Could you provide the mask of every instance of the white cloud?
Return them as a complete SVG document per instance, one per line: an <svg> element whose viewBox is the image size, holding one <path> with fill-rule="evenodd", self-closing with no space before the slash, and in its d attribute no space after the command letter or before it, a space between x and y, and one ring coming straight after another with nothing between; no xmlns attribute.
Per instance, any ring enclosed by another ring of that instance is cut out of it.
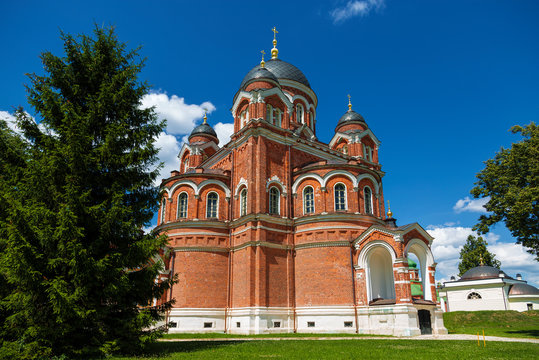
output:
<svg viewBox="0 0 539 360"><path fill-rule="evenodd" d="M21 129L19 129L16 125L16 120L15 116L6 111L0 111L0 119L5 120L9 128L17 133L21 134Z"/></svg>
<svg viewBox="0 0 539 360"><path fill-rule="evenodd" d="M360 16L362 17L367 15L373 10L378 10L384 7L384 0L355 0L353 1L348 1L345 6L336 8L330 11L330 15L333 20L335 24L343 22L353 17Z"/></svg>
<svg viewBox="0 0 539 360"><path fill-rule="evenodd" d="M175 136L163 132L156 138L155 146L160 149L158 155L159 160L164 163L164 165L160 172L160 174L156 180L156 186L160 184L161 180L170 176L170 171L179 169L179 161L177 157L179 153L181 145Z"/></svg>
<svg viewBox="0 0 539 360"><path fill-rule="evenodd" d="M432 250L435 260L438 264L436 270L436 282L448 281L451 276L457 276L460 251L465 243L469 235L479 236L469 227L460 227L429 225L426 230L435 238L432 244ZM495 257L502 262L501 269L510 276L515 277L517 273L521 273L523 277L535 286L539 285L539 262L535 261L533 256L527 252L522 246L514 243L500 242L500 235L490 232L484 235L480 235L488 242L488 250L497 256Z"/></svg>
<svg viewBox="0 0 539 360"><path fill-rule="evenodd" d="M483 206L491 199L488 197L477 199L471 199L467 196L466 198L458 200L454 206L453 205L453 210L457 213L466 212L470 212L487 213L487 211Z"/></svg>
<svg viewBox="0 0 539 360"><path fill-rule="evenodd" d="M219 140L219 146L223 146L227 144L230 140L230 136L232 135L234 128L234 124L232 123L226 123L218 122L214 127L214 129L216 133Z"/></svg>
<svg viewBox="0 0 539 360"><path fill-rule="evenodd" d="M536 261L533 255L527 252L525 248L518 244L514 243L498 243L489 247L489 250L496 254L496 258L502 262L502 270L512 277L515 277L517 273L522 274L524 279L536 286L539 285L539 262Z"/></svg>
<svg viewBox="0 0 539 360"><path fill-rule="evenodd" d="M146 108L155 106L155 110L158 115L159 120L167 119L166 133L178 135L190 133L195 126L197 120L202 118L206 110L209 114L217 108L210 102L206 101L199 105L195 104L186 104L184 98L173 95L170 97L165 93L152 92L143 96L141 108Z"/></svg>

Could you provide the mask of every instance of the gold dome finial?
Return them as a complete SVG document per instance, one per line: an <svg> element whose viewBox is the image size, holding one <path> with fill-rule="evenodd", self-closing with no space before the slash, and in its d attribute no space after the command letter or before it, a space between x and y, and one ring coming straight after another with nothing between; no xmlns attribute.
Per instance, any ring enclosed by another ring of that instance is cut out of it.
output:
<svg viewBox="0 0 539 360"><path fill-rule="evenodd" d="M207 124L207 111L206 109L204 114L203 121L204 119L203 124Z"/></svg>
<svg viewBox="0 0 539 360"><path fill-rule="evenodd" d="M387 203L388 201L388 209L387 216L388 218L392 218L393 217L393 213L391 211L390 206L390 202L388 199Z"/></svg>
<svg viewBox="0 0 539 360"><path fill-rule="evenodd" d="M483 259L482 255L480 255L480 266L484 266Z"/></svg>
<svg viewBox="0 0 539 360"><path fill-rule="evenodd" d="M346 95L348 96L349 101L348 108L350 112L352 109L351 98L350 94Z"/></svg>
<svg viewBox="0 0 539 360"><path fill-rule="evenodd" d="M264 59L265 51L263 50L261 51L262 57L260 64L263 69L265 67L265 63Z"/></svg>
<svg viewBox="0 0 539 360"><path fill-rule="evenodd" d="M278 32L276 28L277 27L273 27L272 30L274 33L273 45L273 49L271 51L272 59L277 59L278 54L278 50L276 47L277 44L276 35Z"/></svg>

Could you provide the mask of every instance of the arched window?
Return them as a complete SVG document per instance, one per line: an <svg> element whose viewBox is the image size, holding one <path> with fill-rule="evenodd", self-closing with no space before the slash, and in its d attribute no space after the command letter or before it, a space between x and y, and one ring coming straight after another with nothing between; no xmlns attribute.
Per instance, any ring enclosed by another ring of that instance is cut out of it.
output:
<svg viewBox="0 0 539 360"><path fill-rule="evenodd" d="M280 191L275 187L271 187L269 193L269 213L278 215L280 212Z"/></svg>
<svg viewBox="0 0 539 360"><path fill-rule="evenodd" d="M304 122L304 110L302 105L301 104L297 104L296 107L296 122L303 124Z"/></svg>
<svg viewBox="0 0 539 360"><path fill-rule="evenodd" d="M309 113L309 117L310 125L311 128L314 132L314 123L315 121L314 116L314 112L310 111Z"/></svg>
<svg viewBox="0 0 539 360"><path fill-rule="evenodd" d="M209 218L217 218L218 216L218 203L219 201L218 194L214 192L212 192L208 194L207 199L207 212L206 217Z"/></svg>
<svg viewBox="0 0 539 360"><path fill-rule="evenodd" d="M187 193L183 192L178 197L178 205L177 218L185 218L187 217L188 197Z"/></svg>
<svg viewBox="0 0 539 360"><path fill-rule="evenodd" d="M364 144L362 145L363 149L363 154L364 154L363 158L368 161L371 162L373 161L373 150L371 147Z"/></svg>
<svg viewBox="0 0 539 360"><path fill-rule="evenodd" d="M475 300L482 299L481 295L479 293L475 292L471 292L467 297L468 300Z"/></svg>
<svg viewBox="0 0 539 360"><path fill-rule="evenodd" d="M365 187L364 189L364 193L365 213L368 214L373 214L372 201L372 192L370 188L369 187Z"/></svg>
<svg viewBox="0 0 539 360"><path fill-rule="evenodd" d="M273 124L273 108L272 106L268 104L266 108L266 121L269 123Z"/></svg>
<svg viewBox="0 0 539 360"><path fill-rule="evenodd" d="M279 109L275 109L274 114L274 125L281 127L281 122L282 114L280 110Z"/></svg>
<svg viewBox="0 0 539 360"><path fill-rule="evenodd" d="M240 216L245 216L247 213L247 189L244 188L240 193Z"/></svg>
<svg viewBox="0 0 539 360"><path fill-rule="evenodd" d="M303 192L303 196L304 214L309 214L314 213L314 191L312 187L310 186L306 186Z"/></svg>
<svg viewBox="0 0 539 360"><path fill-rule="evenodd" d="M166 205L166 198L163 198L161 206L161 224L165 223Z"/></svg>
<svg viewBox="0 0 539 360"><path fill-rule="evenodd" d="M340 183L337 183L334 188L334 192L335 210L338 211L346 210L346 188L344 184Z"/></svg>
<svg viewBox="0 0 539 360"><path fill-rule="evenodd" d="M189 168L189 159L187 156L184 161L184 172L188 172L187 171Z"/></svg>
<svg viewBox="0 0 539 360"><path fill-rule="evenodd" d="M240 115L241 127L244 127L246 124L247 123L249 114L247 110L244 110Z"/></svg>

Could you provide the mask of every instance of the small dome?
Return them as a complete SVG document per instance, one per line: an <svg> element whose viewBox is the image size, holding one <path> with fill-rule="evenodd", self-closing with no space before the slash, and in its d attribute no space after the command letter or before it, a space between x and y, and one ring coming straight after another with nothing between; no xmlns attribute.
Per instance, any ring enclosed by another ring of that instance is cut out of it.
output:
<svg viewBox="0 0 539 360"><path fill-rule="evenodd" d="M417 268L417 265L412 259L408 258L408 264L409 268Z"/></svg>
<svg viewBox="0 0 539 360"><path fill-rule="evenodd" d="M352 122L361 122L365 123L365 120L362 115L350 109L341 117L337 125L338 126L345 124L343 123Z"/></svg>
<svg viewBox="0 0 539 360"><path fill-rule="evenodd" d="M498 278L500 274L503 274L505 278L510 278L501 270L491 266L481 266L475 267L470 269L463 274L460 280L462 281L471 280L485 279L494 278Z"/></svg>
<svg viewBox="0 0 539 360"><path fill-rule="evenodd" d="M509 295L539 295L539 289L538 289L531 285L522 283L517 283L512 286L509 292Z"/></svg>
<svg viewBox="0 0 539 360"><path fill-rule="evenodd" d="M305 76L298 68L291 64L286 62L279 59L271 59L265 62L265 69L273 74L276 79L286 79L295 81L300 83L310 88L310 84ZM249 81L253 79L255 75L261 67L258 65L249 71L249 72L244 78L239 88L243 88Z"/></svg>
<svg viewBox="0 0 539 360"><path fill-rule="evenodd" d="M208 136L212 136L216 138L217 138L217 135L213 128L208 124L204 123L194 128L189 137L189 140L191 137L198 136L204 136L204 135Z"/></svg>

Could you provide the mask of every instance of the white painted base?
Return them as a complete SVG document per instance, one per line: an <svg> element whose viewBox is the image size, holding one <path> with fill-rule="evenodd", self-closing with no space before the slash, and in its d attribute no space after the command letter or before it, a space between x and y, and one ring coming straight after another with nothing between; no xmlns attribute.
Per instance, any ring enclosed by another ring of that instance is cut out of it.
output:
<svg viewBox="0 0 539 360"><path fill-rule="evenodd" d="M226 318L226 332L234 334L291 333L295 331L301 333L356 333L355 311L352 306L329 306L327 307L310 307L296 308L295 315L292 308L276 308L256 307L229 309ZM412 336L420 334L417 313L418 309L426 309L431 311L432 334L448 334L443 324L442 310L430 306L415 306L407 303L399 305L373 306L362 306L357 308L358 333L365 334L375 334L399 336ZM191 309L172 309L168 318L170 322L176 323L176 327L169 327L169 333L202 333L225 332L225 309Z"/></svg>

